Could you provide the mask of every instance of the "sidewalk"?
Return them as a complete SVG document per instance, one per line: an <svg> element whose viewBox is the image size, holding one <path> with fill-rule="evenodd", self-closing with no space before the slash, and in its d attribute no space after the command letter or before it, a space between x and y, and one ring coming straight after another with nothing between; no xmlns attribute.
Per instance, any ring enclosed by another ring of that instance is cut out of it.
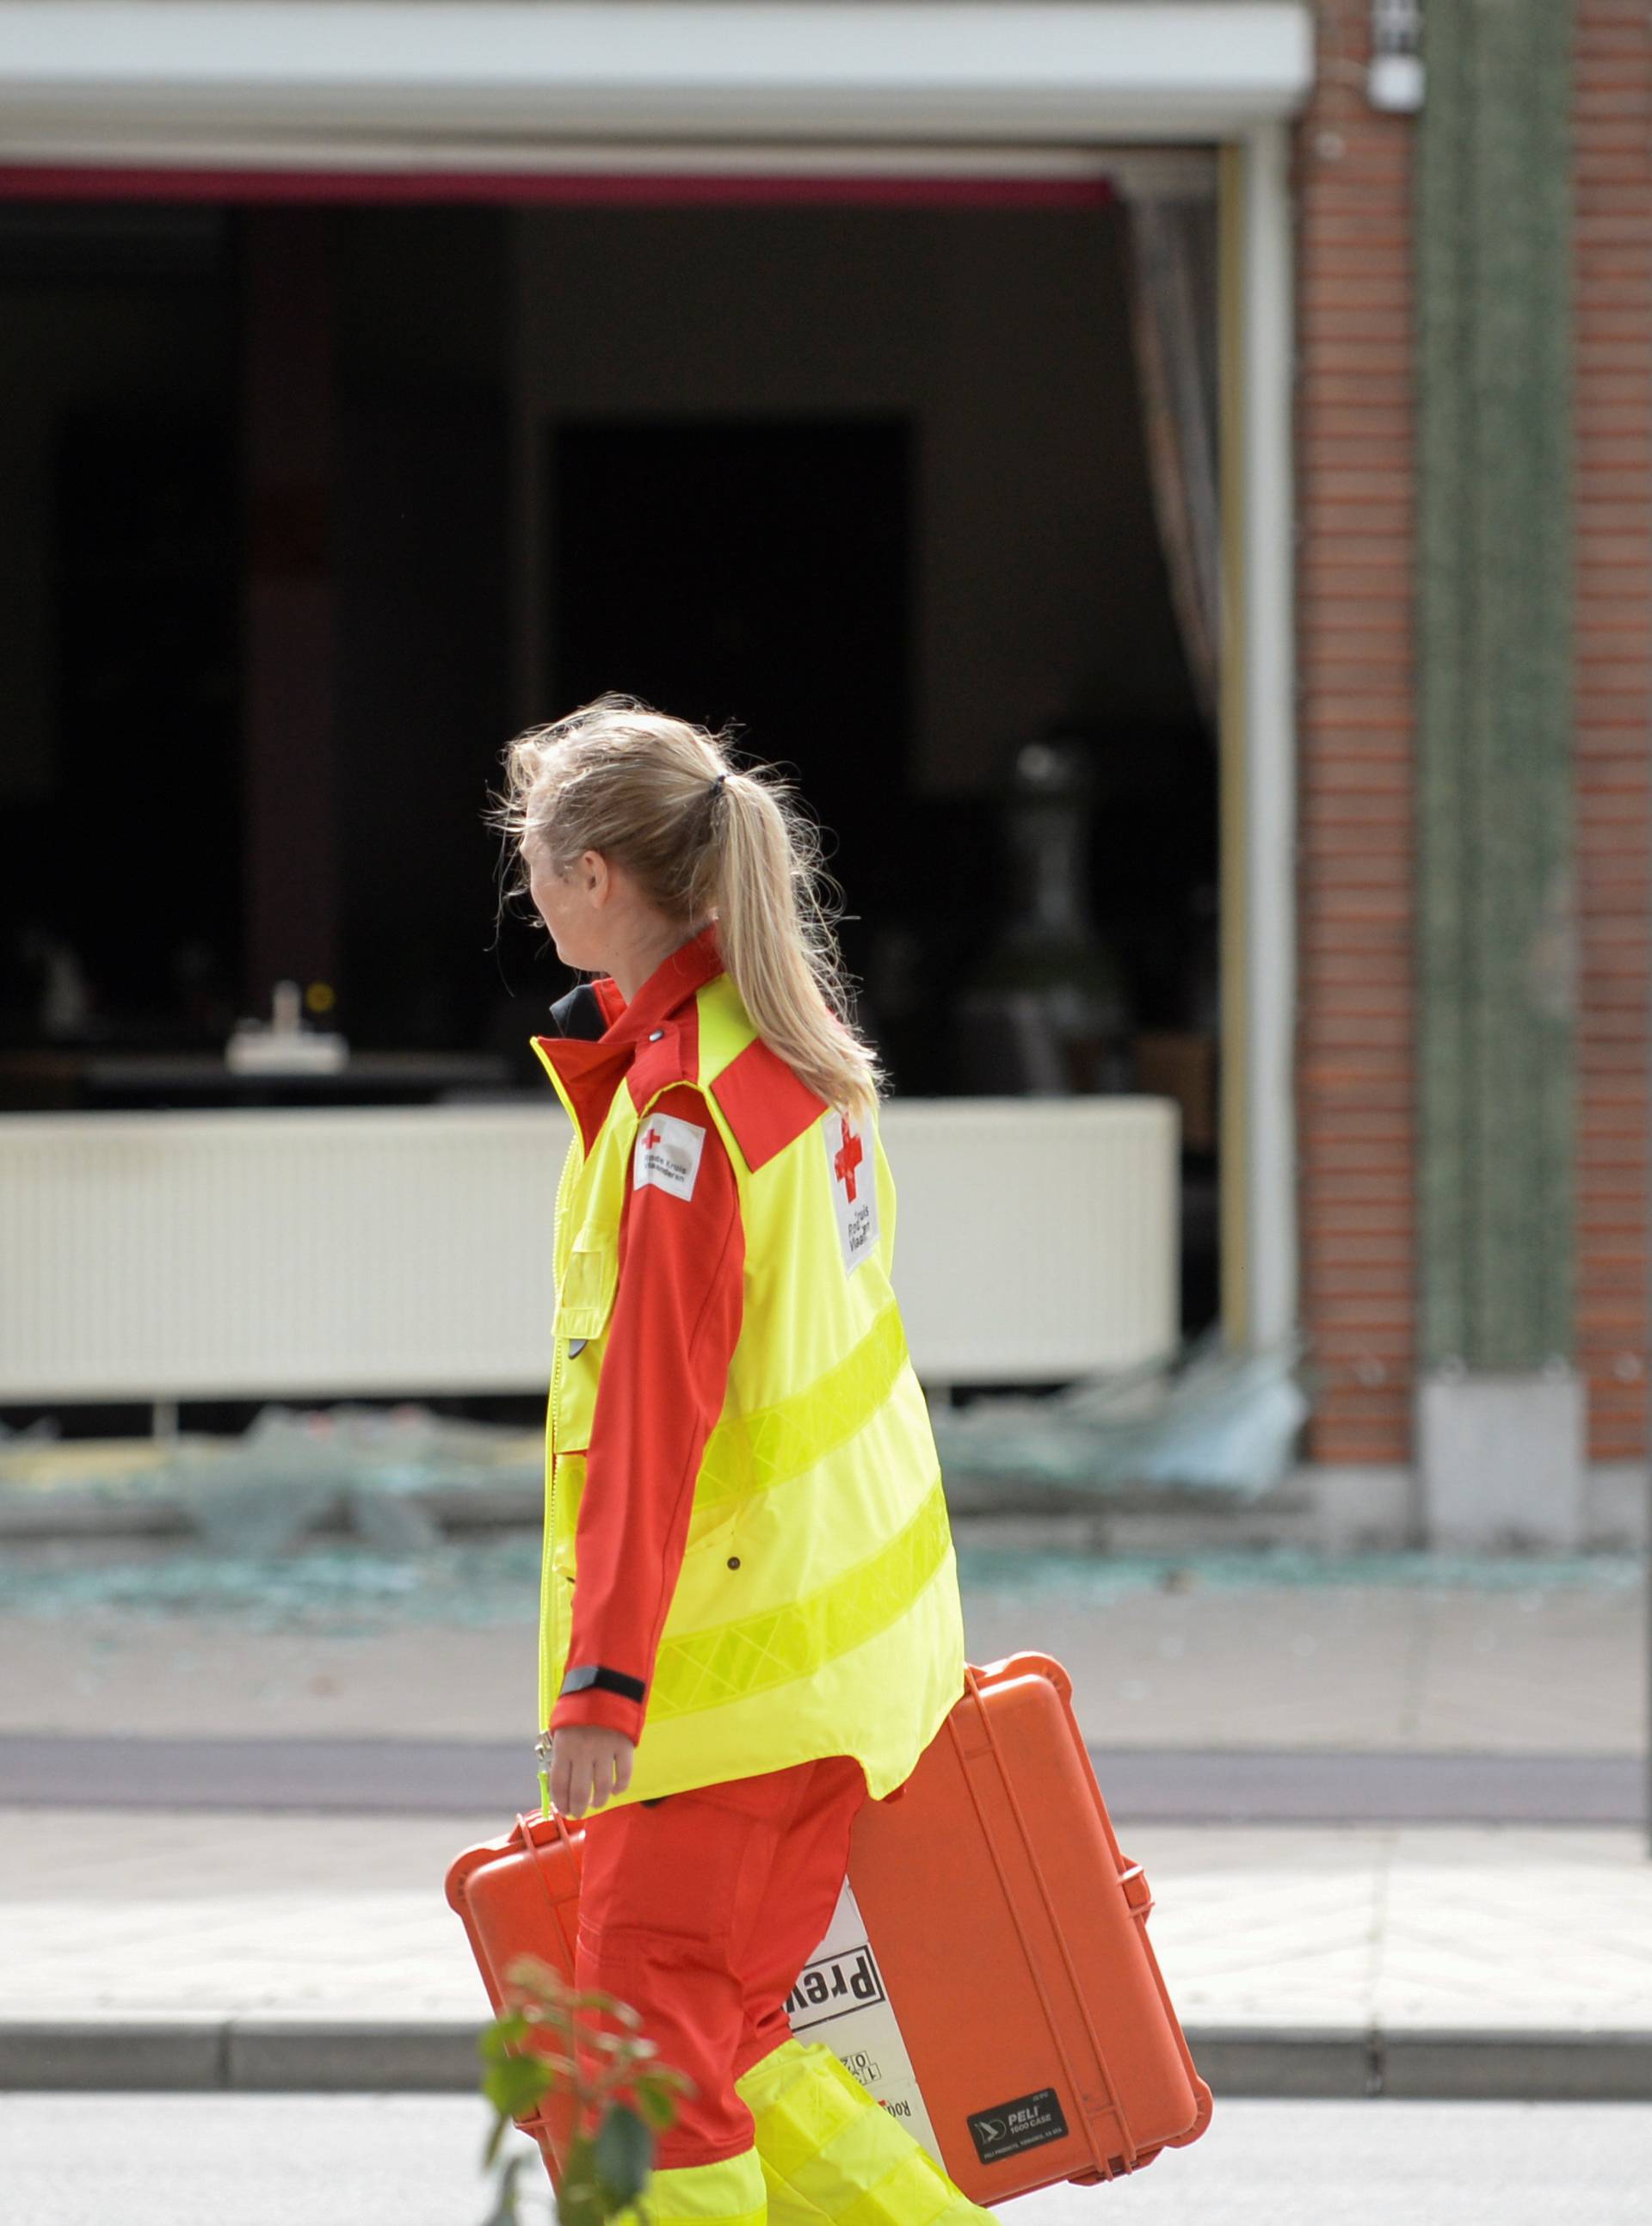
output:
<svg viewBox="0 0 1652 2226"><path fill-rule="evenodd" d="M1146 1822L1109 1793L1115 1829L1155 1893L1150 1934L1198 2065L1219 2093L1279 2096L1642 2097L1652 2089L1652 1860L1638 1824ZM486 2004L441 1880L455 1853L509 1826L505 1807L437 1809L439 1784L416 1815L300 1811L272 1780L267 1811L164 1810L128 1784L123 1807L99 1806L97 1785L33 1806L6 1791L1 1739L0 1854L0 2086L467 2089ZM1644 1713L1639 1573L1626 1566L1502 1568L1409 1583L1373 1563L1364 1582L1309 1583L1299 1568L1190 1557L1179 1568L1004 1562L965 1553L970 1649L977 1660L1033 1645L1070 1665L1086 1732L1127 1785L1131 1748L1172 1786L1178 1758L1287 1756L1301 1778L1347 1790L1414 1759L1449 1782L1451 1755L1499 1757L1538 1784L1547 1755L1631 1771ZM337 1739L452 1741L458 1753L509 1739L532 1705L531 1606L513 1575L492 1614L482 1563L464 1563L465 1581L416 1607L392 1589L378 1609L317 1614L289 1598L264 1621L245 1597L157 1612L81 1589L73 1613L55 1612L49 1571L37 1571L36 1613L0 1612L0 1732L38 1748L41 1733L105 1739L239 1738L256 1765Z"/></svg>
<svg viewBox="0 0 1652 2226"><path fill-rule="evenodd" d="M1652 2089L1652 1868L1636 1834L1555 1829L1130 1828L1118 1821L1124 1854L1142 1863L1156 1898L1149 1932L1198 2064L1218 2091L1251 2096L1642 2097ZM497 1816L401 1819L181 1816L42 1810L0 1814L0 1953L8 2005L0 2029L0 2087L472 2088L485 2005L460 1924L442 1902L441 1879L454 1854L509 1822Z"/></svg>

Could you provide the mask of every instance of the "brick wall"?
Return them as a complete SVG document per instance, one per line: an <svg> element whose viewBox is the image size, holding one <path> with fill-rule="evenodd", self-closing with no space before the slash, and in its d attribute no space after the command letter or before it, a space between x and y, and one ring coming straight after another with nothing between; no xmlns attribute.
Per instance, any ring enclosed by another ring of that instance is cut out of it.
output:
<svg viewBox="0 0 1652 2226"><path fill-rule="evenodd" d="M1577 0L1574 125L1575 298L1576 821L1579 917L1578 1359L1588 1375L1593 1458L1636 1459L1645 1449L1646 1240L1649 878L1649 735L1652 733L1652 15L1644 0Z"/></svg>
<svg viewBox="0 0 1652 2226"><path fill-rule="evenodd" d="M1298 280L1299 1034L1297 1098L1303 1318L1321 1385L1306 1451L1318 1461L1395 1462L1408 1458L1414 1317L1412 910L1414 658L1411 614L1414 555L1411 200L1414 123L1372 111L1365 94L1369 0L1320 0L1318 86L1296 135Z"/></svg>
<svg viewBox="0 0 1652 2226"><path fill-rule="evenodd" d="M1408 1459L1414 1310L1412 910L1413 557L1411 198L1414 124L1371 111L1365 96L1369 0L1319 0L1319 84L1296 135L1299 315L1299 1018L1298 1074L1303 1317L1323 1383L1307 1452L1319 1461L1386 1462ZM1646 1443L1649 936L1652 929L1652 14L1644 0L1575 0L1576 800L1579 945L1577 1359L1589 1378L1592 1459L1638 1459Z"/></svg>

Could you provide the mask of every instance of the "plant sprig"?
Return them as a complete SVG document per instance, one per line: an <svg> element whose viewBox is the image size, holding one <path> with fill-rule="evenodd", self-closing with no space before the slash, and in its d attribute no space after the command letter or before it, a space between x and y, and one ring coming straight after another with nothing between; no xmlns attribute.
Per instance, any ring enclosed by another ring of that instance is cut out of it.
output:
<svg viewBox="0 0 1652 2226"><path fill-rule="evenodd" d="M574 1988L558 1971L536 1956L516 1957L505 1974L504 2007L478 2038L484 2066L480 2089L495 2113L482 2158L483 2170L498 2172L494 2207L482 2226L523 2226L518 2178L531 2159L522 2153L501 2161L500 2150L510 2124L533 2118L554 2094L569 2097L572 2133L556 2185L556 2214L561 2226L602 2226L622 2212L639 2209L652 2172L657 2135L676 2121L679 2096L695 2091L687 2076L658 2062L656 2045L643 2034L641 2017L632 2007L603 1993Z"/></svg>

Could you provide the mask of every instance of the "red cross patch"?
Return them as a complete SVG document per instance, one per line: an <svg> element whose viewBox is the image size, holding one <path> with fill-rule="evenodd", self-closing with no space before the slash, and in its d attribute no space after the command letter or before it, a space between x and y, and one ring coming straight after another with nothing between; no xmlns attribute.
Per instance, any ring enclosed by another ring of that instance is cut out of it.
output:
<svg viewBox="0 0 1652 2226"><path fill-rule="evenodd" d="M858 1136L854 1135L847 1121L839 1116L841 1143L834 1160L834 1173L844 1185L848 1203L855 1202L857 1187L855 1172L864 1157L863 1148Z"/></svg>
<svg viewBox="0 0 1652 2226"><path fill-rule="evenodd" d="M875 1162L864 1134L836 1110L829 1110L821 1125L831 1180L833 1201L846 1271L851 1273L878 1244L879 1225Z"/></svg>
<svg viewBox="0 0 1652 2226"><path fill-rule="evenodd" d="M705 1140L705 1127L667 1115L653 1115L639 1128L634 1152L633 1188L654 1186L684 1199L692 1198Z"/></svg>

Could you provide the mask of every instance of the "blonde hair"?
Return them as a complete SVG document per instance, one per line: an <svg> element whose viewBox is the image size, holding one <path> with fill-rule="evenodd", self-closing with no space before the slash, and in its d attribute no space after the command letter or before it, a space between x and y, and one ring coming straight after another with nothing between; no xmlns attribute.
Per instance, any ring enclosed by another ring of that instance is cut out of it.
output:
<svg viewBox="0 0 1652 2226"><path fill-rule="evenodd" d="M529 839L537 841L552 871L565 874L588 849L620 864L686 939L715 914L720 957L760 1038L830 1107L861 1118L874 1113L886 1078L874 1052L855 1032L828 893L836 888L821 864L817 831L772 769L740 769L732 762L728 736L656 711L632 697L611 691L560 720L519 734L505 748L506 790L491 818L524 855Z"/></svg>

